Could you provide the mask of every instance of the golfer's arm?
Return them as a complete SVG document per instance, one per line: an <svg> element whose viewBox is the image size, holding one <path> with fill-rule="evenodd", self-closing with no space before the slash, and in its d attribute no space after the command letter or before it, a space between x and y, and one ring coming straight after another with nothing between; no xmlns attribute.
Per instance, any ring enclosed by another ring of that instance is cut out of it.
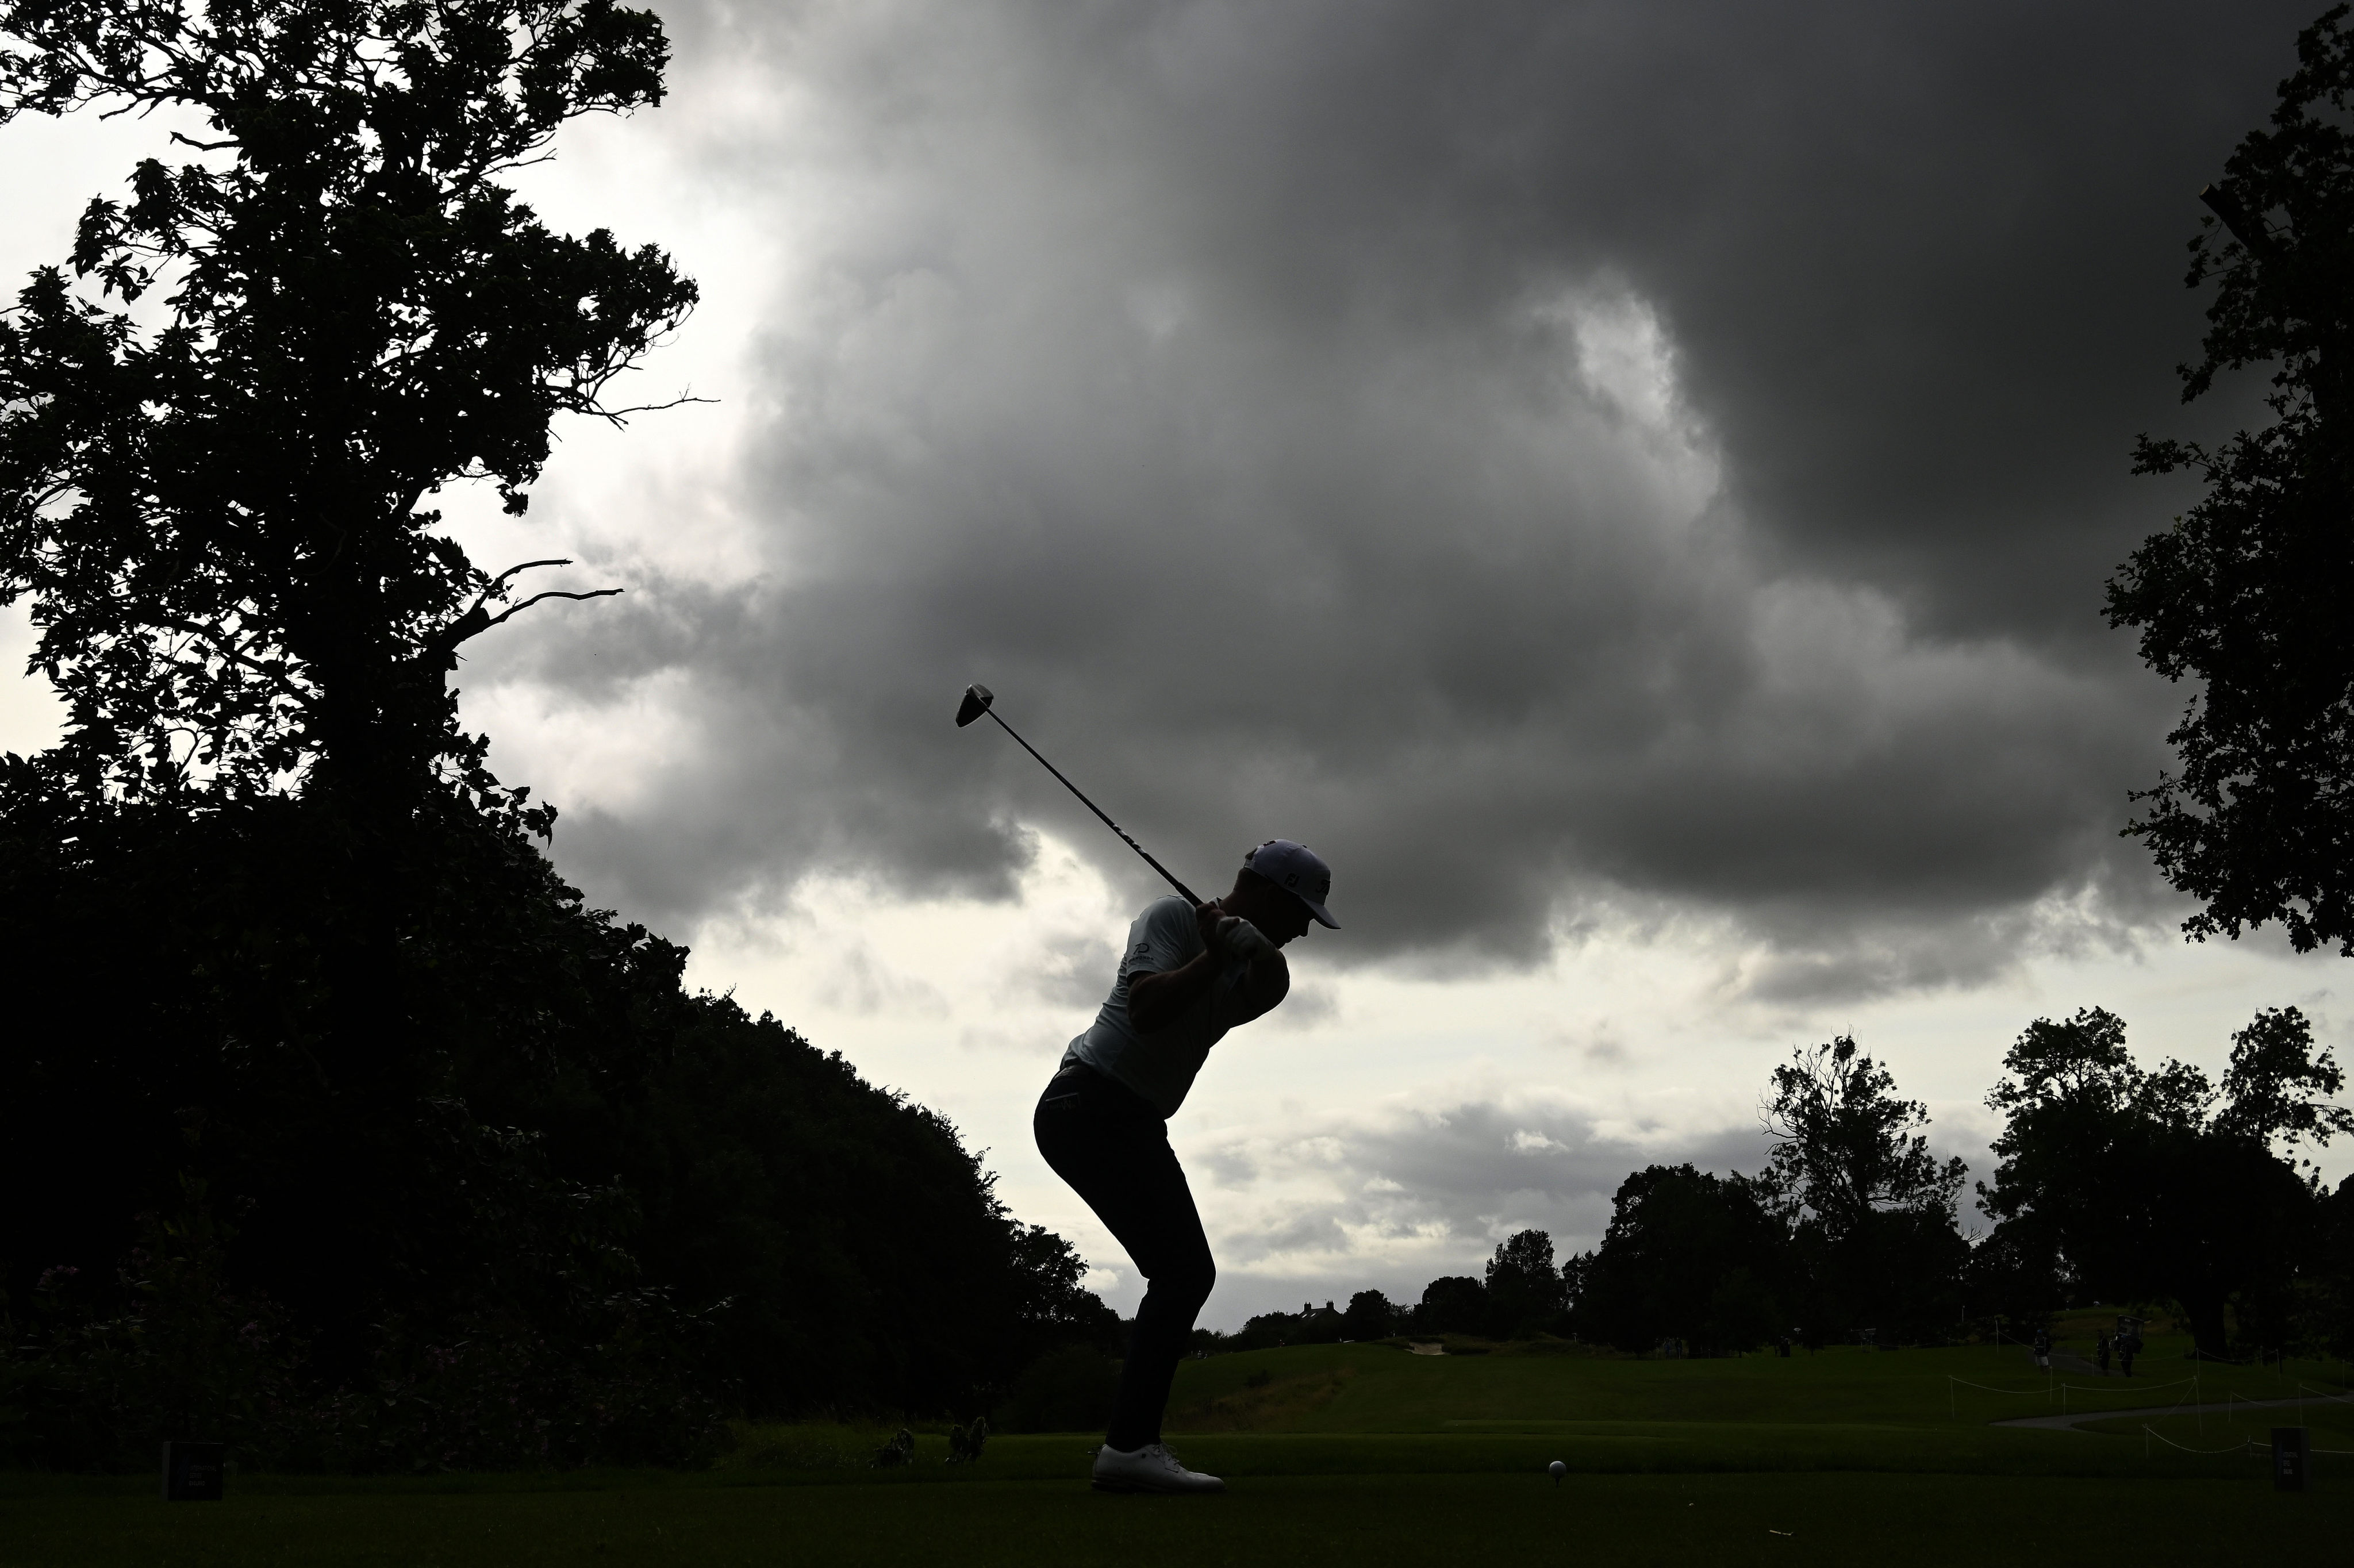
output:
<svg viewBox="0 0 2354 1568"><path fill-rule="evenodd" d="M1279 950L1250 961L1231 999L1232 1016L1225 1020L1229 1028L1240 1026L1275 1009L1288 995L1289 981L1288 962Z"/></svg>
<svg viewBox="0 0 2354 1568"><path fill-rule="evenodd" d="M1130 979L1127 1010L1131 1024L1140 1033L1150 1033L1174 1022L1211 989L1223 967L1223 958L1207 950L1176 969L1137 974Z"/></svg>

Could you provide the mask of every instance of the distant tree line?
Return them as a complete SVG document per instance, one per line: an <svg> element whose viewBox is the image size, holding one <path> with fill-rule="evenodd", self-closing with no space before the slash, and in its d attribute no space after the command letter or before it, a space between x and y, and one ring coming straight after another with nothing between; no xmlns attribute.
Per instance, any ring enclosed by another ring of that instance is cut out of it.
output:
<svg viewBox="0 0 2354 1568"><path fill-rule="evenodd" d="M540 852L556 813L493 775L449 684L461 648L536 602L608 592L522 593L534 561L493 573L469 558L435 508L445 485L479 481L523 514L559 413L620 420L611 387L696 300L661 250L552 232L504 184L569 120L659 103L668 46L654 16L602 0L258 0L199 7L0 0L0 121L90 108L161 116L193 132L85 211L66 263L38 270L0 319L0 604L29 599L42 670L68 710L58 747L0 763L0 1459L58 1466L150 1465L158 1437L226 1438L250 1462L367 1468L695 1458L734 1412L980 1411L1044 1351L1116 1331L1067 1244L1010 1215L953 1127L768 1018L681 987L685 950L585 904Z"/></svg>
<svg viewBox="0 0 2354 1568"><path fill-rule="evenodd" d="M1761 1118L1773 1150L1755 1176L1655 1164L1627 1176L1600 1245L1556 1265L1550 1234L1524 1229L1500 1244L1481 1277L1436 1278L1412 1304L1360 1290L1347 1303L1253 1317L1238 1333L1198 1335L1203 1351L1451 1334L1501 1340L1553 1335L1628 1351L1736 1354L1775 1342L1945 1343L1999 1316L2022 1332L2062 1308L2097 1302L2174 1303L2203 1356L2354 1352L2354 1179L2326 1188L2306 1155L2354 1120L2327 1098L2343 1088L2342 1074L2294 1008L2265 1011L2236 1035L2221 1085L2179 1061L2145 1070L2126 1051L2124 1022L2098 1008L2031 1024L2012 1046L1988 1105L2004 1118L1992 1181L1976 1186L1985 1233L1965 1234L1958 1205L1967 1167L1928 1152L1926 1107L1897 1097L1893 1075L1846 1036L1799 1051L1774 1072Z"/></svg>

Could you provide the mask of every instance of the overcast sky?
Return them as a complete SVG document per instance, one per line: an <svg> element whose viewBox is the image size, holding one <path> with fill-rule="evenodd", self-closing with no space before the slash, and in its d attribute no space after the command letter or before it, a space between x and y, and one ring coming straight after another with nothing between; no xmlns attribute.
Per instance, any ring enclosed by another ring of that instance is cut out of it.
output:
<svg viewBox="0 0 2354 1568"><path fill-rule="evenodd" d="M675 5L670 104L577 131L525 189L553 221L672 248L706 302L639 381L718 400L567 437L524 525L462 500L450 524L487 568L559 552L621 599L542 607L474 645L459 683L503 773L560 804L555 857L599 901L695 944L694 972L951 1116L989 1156L1015 1210L1078 1241L1108 1298L1132 1310L1133 1270L1030 1147L1028 1105L1108 986L1119 938L1152 879L1000 732L949 723L968 681L1181 875L1206 892L1261 838L1299 838L1332 862L1339 930L1304 938L1285 1011L1226 1040L1173 1127L1223 1266L1206 1322L1375 1285L1407 1298L1526 1224L1590 1246L1620 1178L1651 1159L1755 1170L1756 1094L1789 1049L1851 1028L1937 1116L1935 1140L1986 1173L1984 1093L2027 1022L2096 1002L2126 1017L2137 1051L2217 1065L2257 1006L2297 1002L2338 1043L2338 959L2292 958L2275 939L2185 947L2179 902L2119 832L2182 703L2099 618L2104 577L2189 494L2127 471L2136 432L2209 431L2244 414L2244 387L2184 410L2172 366L2195 354L2203 299L2181 286L2198 189L2268 111L2306 4L1222 3ZM63 255L79 203L118 182L145 131L74 122L0 130L7 270ZM0 744L37 745L49 713L33 684L0 702Z"/></svg>

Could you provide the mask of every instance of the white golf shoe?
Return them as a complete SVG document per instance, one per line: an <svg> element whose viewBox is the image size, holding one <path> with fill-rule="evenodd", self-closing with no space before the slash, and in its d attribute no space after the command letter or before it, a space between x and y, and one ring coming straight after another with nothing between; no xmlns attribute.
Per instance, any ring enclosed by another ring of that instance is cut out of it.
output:
<svg viewBox="0 0 2354 1568"><path fill-rule="evenodd" d="M1154 1443L1132 1452L1116 1450L1105 1446L1096 1451L1091 1481L1095 1489L1118 1492L1173 1494L1222 1492L1225 1488L1220 1478L1186 1469L1163 1444Z"/></svg>

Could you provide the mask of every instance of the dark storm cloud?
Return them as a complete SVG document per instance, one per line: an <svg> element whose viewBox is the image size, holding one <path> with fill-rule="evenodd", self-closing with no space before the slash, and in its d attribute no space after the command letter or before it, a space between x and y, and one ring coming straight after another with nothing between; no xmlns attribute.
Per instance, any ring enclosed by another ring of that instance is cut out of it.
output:
<svg viewBox="0 0 2354 1568"><path fill-rule="evenodd" d="M633 913L678 921L822 868L922 889L1002 893L1028 851L1023 821L1062 832L1142 893L1146 874L1000 734L948 726L961 684L988 681L1012 720L1199 888L1266 835L1302 837L1335 862L1336 952L1477 962L1531 959L1610 899L1729 910L1778 948L1755 987L1796 997L1970 979L2033 941L2149 916L2150 878L2115 832L2177 704L2097 622L2102 577L2179 498L2124 472L2135 430L2181 427L2169 366L2194 348L2198 304L2179 284L2195 191L2267 108L2302 10L2271 5L1684 5L1180 4L807 7L730 18L676 9L682 106L644 129L697 147L708 178L800 237L810 265L758 334L764 404L737 489L766 570L730 590L642 580L628 611L517 643L483 673L599 694L578 639L598 640L602 683L671 670L695 743L665 758L631 805L573 810L557 842L565 864ZM696 82L755 60L822 132L753 147L693 142Z"/></svg>

